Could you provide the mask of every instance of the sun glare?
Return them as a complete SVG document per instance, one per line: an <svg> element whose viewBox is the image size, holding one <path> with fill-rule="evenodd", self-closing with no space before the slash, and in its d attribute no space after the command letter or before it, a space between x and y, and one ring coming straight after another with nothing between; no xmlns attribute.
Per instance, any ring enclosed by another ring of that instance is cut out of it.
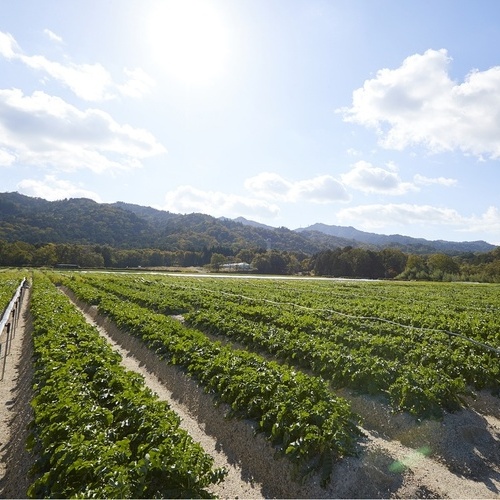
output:
<svg viewBox="0 0 500 500"><path fill-rule="evenodd" d="M206 0L184 0L180 1L159 1L151 11L147 28L151 52L155 63L171 75L188 85L204 85L222 76L226 66L229 53L228 29L221 13L213 4Z"/></svg>

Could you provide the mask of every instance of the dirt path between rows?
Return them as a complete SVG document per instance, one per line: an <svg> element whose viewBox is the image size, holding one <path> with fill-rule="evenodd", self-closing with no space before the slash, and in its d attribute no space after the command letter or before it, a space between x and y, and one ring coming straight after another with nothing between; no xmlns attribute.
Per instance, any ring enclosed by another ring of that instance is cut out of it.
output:
<svg viewBox="0 0 500 500"><path fill-rule="evenodd" d="M6 361L4 377L0 382L0 498L26 498L29 481L28 473L34 461L32 455L26 451L25 444L29 433L28 426L34 416L30 404L32 397L32 379L33 369L31 359L33 353L31 338L31 325L28 308L30 295L30 290L26 289L20 312L19 319ZM5 351L5 338L2 338L2 357L0 361L0 367L4 365L3 355Z"/></svg>

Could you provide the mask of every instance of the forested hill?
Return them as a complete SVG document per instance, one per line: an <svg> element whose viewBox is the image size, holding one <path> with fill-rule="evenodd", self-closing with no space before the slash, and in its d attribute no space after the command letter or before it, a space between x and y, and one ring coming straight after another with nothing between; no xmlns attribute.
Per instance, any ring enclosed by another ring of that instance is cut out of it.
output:
<svg viewBox="0 0 500 500"><path fill-rule="evenodd" d="M272 228L241 219L237 221L200 214L180 215L147 207L119 202L112 204L97 203L88 199L68 199L50 202L40 198L34 198L15 193L0 193L0 239L8 242L21 241L32 244L64 243L109 245L118 248L154 248L168 250L200 250L207 248L225 247L233 249L258 248L314 254L322 250L349 246L376 249L391 247L411 253L428 253L439 252L453 254L468 252L488 252L496 247L485 242L436 242L399 236L395 238L379 235L379 240L368 241L355 232L335 231L335 226L313 226L305 230L295 231L285 228Z"/></svg>
<svg viewBox="0 0 500 500"><path fill-rule="evenodd" d="M32 244L51 243L74 243L85 244L94 243L107 244L118 247L124 247L140 243L147 247L155 242L150 236L149 228L142 219L132 213L110 205L100 204L88 199L70 199L50 202L40 198L32 198L16 193L5 193L0 195L0 239L8 241L21 241Z"/></svg>
<svg viewBox="0 0 500 500"><path fill-rule="evenodd" d="M221 247L234 249L255 248L268 248L312 254L323 249L347 245L354 243L329 236L329 245L312 243L308 238L286 228L272 229L254 227L230 220L216 218L202 214L181 215L146 207L119 202L112 204L100 204L88 199L69 199L51 202L38 198L32 198L16 193L0 193L0 239L8 242L21 241L32 244L55 243L67 243L109 245L118 248L153 248L169 250L198 250Z"/></svg>

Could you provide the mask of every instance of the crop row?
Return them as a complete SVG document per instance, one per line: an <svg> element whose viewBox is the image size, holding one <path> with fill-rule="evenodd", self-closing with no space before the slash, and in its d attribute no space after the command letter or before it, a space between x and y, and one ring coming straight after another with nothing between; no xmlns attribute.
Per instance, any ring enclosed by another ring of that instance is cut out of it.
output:
<svg viewBox="0 0 500 500"><path fill-rule="evenodd" d="M346 282L326 282L297 281L281 283L234 280L230 285L221 280L209 282L197 280L197 288L201 291L208 288L212 294L217 291L227 297L230 294L281 307L287 305L304 307L340 320L344 315L348 320L363 318L373 321L392 322L407 326L457 332L474 339L498 345L500 341L499 323L500 303L500 286L440 283L436 283Z"/></svg>
<svg viewBox="0 0 500 500"><path fill-rule="evenodd" d="M471 338L498 346L500 342L500 286L456 283L419 283L349 281L273 280L189 278L168 277L143 274L135 275L112 274L98 277L97 285L126 284L133 289L143 290L151 287L175 291L174 295L162 294L166 309L189 310L191 291L196 291L194 301L199 301L199 307L203 307L204 292L210 295L220 294L221 301L233 296L250 304L252 300L275 308L279 307L281 313L287 310L297 313L297 307L310 309L316 314L328 315L334 321L366 319L376 322L394 322L405 326L455 332Z"/></svg>
<svg viewBox="0 0 500 500"><path fill-rule="evenodd" d="M21 271L7 270L3 270L0 274L0 319L2 318L2 314L12 298L16 290L22 282L24 275Z"/></svg>
<svg viewBox="0 0 500 500"><path fill-rule="evenodd" d="M120 364L121 358L48 279L37 271L34 275L31 309L33 319L34 361L35 370L33 407L34 419L28 444L37 458L33 471L35 479L28 491L30 497L162 498L167 497L211 497L206 488L223 479L226 471L213 468L213 459L179 426L180 420L164 401L160 401L144 384L142 377L123 368Z"/></svg>
<svg viewBox="0 0 500 500"><path fill-rule="evenodd" d="M258 430L262 432L294 462L324 468L326 480L332 459L354 453L360 431L357 425L357 419L344 399L334 396L323 378L310 376L275 362L269 362L254 353L233 349L229 346L210 340L200 331L186 327L171 317L151 311L131 301L117 300L117 296L108 291L103 291L87 283L85 278L73 278L62 280L80 299L98 306L100 312L108 316L122 329L144 340L149 347L170 363L181 366L219 400L230 404L232 415L255 420Z"/></svg>
<svg viewBox="0 0 500 500"><path fill-rule="evenodd" d="M449 336L446 332L405 326L391 321L383 321L349 315L333 316L323 308L314 308L289 302L296 286L264 285L249 281L242 284L242 280L198 280L142 277L102 276L85 276L85 280L102 289L140 303L159 312L172 314L184 309L184 317L191 326L234 339L329 379L338 387L346 386L366 393L387 395L395 409L408 411L420 416L439 415L443 409L453 410L460 407L462 396L468 392L468 385L478 389L488 387L498 391L500 387L499 355L460 337ZM306 297L304 292L294 298L311 302L324 294L309 293ZM260 285L260 298L255 294ZM316 292L323 287L310 287Z"/></svg>

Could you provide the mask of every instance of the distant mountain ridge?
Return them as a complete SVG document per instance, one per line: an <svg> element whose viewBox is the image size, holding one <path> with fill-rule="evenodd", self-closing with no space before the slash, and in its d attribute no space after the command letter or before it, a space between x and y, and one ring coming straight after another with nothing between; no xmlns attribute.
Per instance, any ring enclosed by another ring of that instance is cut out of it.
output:
<svg viewBox="0 0 500 500"><path fill-rule="evenodd" d="M138 205L121 202L107 204L81 198L52 201L30 197L17 193L0 193L0 240L25 242L31 244L64 243L108 245L119 248L155 248L169 250L198 250L221 247L234 249L258 248L314 254L323 250L347 246L367 248L376 250L389 247L396 248L409 253L439 253L456 254L471 252L488 252L497 247L484 241L464 242L431 241L399 235L390 236L364 232L351 227L318 224L293 230L284 227L276 228L242 218L234 220L195 213L183 215Z"/></svg>
<svg viewBox="0 0 500 500"><path fill-rule="evenodd" d="M317 231L329 235L357 241L378 247L410 246L419 247L428 247L433 249L434 251L446 253L453 252L488 252L496 247L482 240L477 241L455 242L440 240L427 240L423 238L416 238L399 234L385 235L361 231L351 226L343 226L329 225L317 223L305 228L295 229L299 232Z"/></svg>
<svg viewBox="0 0 500 500"><path fill-rule="evenodd" d="M238 222L244 225L248 225L254 227L262 228L271 230L276 229L275 227L263 224L255 221L249 220L241 216L231 220Z"/></svg>

